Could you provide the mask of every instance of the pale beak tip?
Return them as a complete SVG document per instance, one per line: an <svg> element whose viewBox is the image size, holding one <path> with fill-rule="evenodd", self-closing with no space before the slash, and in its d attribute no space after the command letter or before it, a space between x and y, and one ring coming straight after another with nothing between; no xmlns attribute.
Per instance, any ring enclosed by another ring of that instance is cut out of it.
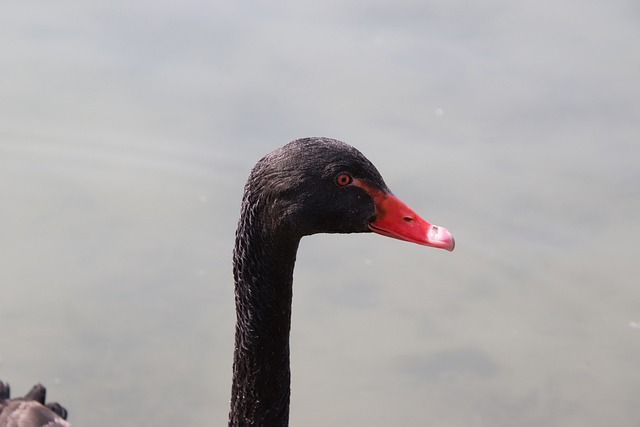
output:
<svg viewBox="0 0 640 427"><path fill-rule="evenodd" d="M439 248L445 249L449 251L453 251L455 247L455 240L450 232L446 228L434 225L432 225L428 233L427 237L428 245Z"/></svg>
<svg viewBox="0 0 640 427"><path fill-rule="evenodd" d="M452 251L454 250L455 246L455 240L452 235L451 238L451 242L449 247L445 248L446 249L451 252Z"/></svg>

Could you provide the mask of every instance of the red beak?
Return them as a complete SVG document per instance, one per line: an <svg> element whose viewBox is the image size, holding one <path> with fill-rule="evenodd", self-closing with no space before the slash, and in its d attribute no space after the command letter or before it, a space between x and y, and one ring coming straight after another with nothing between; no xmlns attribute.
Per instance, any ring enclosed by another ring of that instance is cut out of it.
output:
<svg viewBox="0 0 640 427"><path fill-rule="evenodd" d="M373 197L376 205L376 219L368 225L370 230L381 235L419 244L453 251L455 245L454 238L446 228L431 224L422 218L400 199L392 194L370 187L363 183L357 183Z"/></svg>

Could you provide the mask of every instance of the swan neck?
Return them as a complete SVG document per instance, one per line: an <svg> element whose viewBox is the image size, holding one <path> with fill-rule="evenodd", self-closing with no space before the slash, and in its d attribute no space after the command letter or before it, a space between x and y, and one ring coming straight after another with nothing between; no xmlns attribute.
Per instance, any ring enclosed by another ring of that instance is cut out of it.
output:
<svg viewBox="0 0 640 427"><path fill-rule="evenodd" d="M290 357L289 342L291 314L293 271L299 239L283 239L283 233L267 232L262 227L248 226L241 220L236 237L236 245L234 251L234 271L236 312L237 316L230 419L229 426L261 425L288 426L290 392Z"/></svg>

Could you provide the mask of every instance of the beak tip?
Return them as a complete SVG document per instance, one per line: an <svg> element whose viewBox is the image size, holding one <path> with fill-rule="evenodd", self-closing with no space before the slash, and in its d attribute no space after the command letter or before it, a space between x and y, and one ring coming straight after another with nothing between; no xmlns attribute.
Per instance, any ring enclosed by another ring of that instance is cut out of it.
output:
<svg viewBox="0 0 640 427"><path fill-rule="evenodd" d="M454 250L455 246L455 240L451 233L445 228L439 226L431 225L430 229L427 235L427 241L426 245L444 249L450 252Z"/></svg>
<svg viewBox="0 0 640 427"><path fill-rule="evenodd" d="M452 235L450 244L446 249L450 252L452 252L455 248L455 240Z"/></svg>
<svg viewBox="0 0 640 427"><path fill-rule="evenodd" d="M436 243L434 242L430 242L426 245L431 246L438 248L444 249L450 252L454 251L455 247L455 241L452 236L451 239L446 241L441 241Z"/></svg>

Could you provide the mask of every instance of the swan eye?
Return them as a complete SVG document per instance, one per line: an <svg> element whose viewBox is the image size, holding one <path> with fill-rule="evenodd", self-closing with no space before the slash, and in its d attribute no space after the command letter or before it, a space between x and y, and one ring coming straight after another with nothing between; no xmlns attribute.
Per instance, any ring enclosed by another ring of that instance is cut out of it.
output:
<svg viewBox="0 0 640 427"><path fill-rule="evenodd" d="M352 176L346 173L342 173L336 177L336 183L340 186L345 186L351 184L353 180Z"/></svg>

